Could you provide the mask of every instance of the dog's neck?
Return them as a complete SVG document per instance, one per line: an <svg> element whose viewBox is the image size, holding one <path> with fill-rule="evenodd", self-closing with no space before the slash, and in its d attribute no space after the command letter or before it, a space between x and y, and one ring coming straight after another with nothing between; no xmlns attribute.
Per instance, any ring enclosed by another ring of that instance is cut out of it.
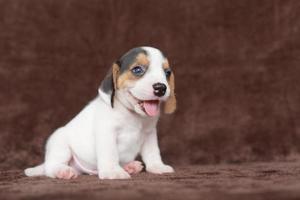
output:
<svg viewBox="0 0 300 200"><path fill-rule="evenodd" d="M133 107L130 104L125 98L120 98L117 94L114 98L114 109L117 109L123 113L126 114L138 115L139 114L135 112Z"/></svg>

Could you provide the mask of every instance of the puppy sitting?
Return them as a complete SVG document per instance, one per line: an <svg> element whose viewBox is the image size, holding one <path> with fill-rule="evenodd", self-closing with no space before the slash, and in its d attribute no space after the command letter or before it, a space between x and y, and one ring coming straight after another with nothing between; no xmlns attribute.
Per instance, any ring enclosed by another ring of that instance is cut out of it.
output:
<svg viewBox="0 0 300 200"><path fill-rule="evenodd" d="M33 168L29 168L24 171L27 176L36 176L45 175L54 178L68 179L75 178L80 174L84 173L91 174L97 174L100 179L123 179L130 178L130 174L137 173L141 171L143 167L140 162L134 160L139 153L146 166L146 171L158 174L174 172L173 168L163 163L160 155L160 151L158 146L156 125L160 114L160 106L164 101L164 113L172 113L176 108L176 101L174 91L174 75L169 66L168 60L164 56L159 50L152 47L139 47L130 50L117 61L112 66L110 71L103 81L99 89L99 95L91 102L73 119L65 126L56 130L47 141L45 159L44 163Z"/></svg>

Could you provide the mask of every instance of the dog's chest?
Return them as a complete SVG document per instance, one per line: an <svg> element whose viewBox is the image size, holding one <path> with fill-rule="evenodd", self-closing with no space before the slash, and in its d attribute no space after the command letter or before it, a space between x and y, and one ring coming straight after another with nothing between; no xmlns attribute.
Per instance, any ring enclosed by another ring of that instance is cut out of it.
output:
<svg viewBox="0 0 300 200"><path fill-rule="evenodd" d="M132 127L125 127L119 130L117 138L117 144L119 155L120 161L124 163L132 161L135 157L139 151L143 140L143 136L142 129L141 127L134 127L130 126Z"/></svg>
<svg viewBox="0 0 300 200"><path fill-rule="evenodd" d="M137 155L141 148L141 146L144 140L145 133L149 127L145 124L139 121L137 121L133 123L128 123L119 128L117 135L117 145L119 154L120 162L125 164L126 163L132 161Z"/></svg>

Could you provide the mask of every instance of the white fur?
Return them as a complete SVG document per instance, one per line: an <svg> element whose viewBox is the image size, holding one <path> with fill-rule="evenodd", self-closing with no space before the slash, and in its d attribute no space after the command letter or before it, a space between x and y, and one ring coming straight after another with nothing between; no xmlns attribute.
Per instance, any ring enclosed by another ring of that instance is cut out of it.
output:
<svg viewBox="0 0 300 200"><path fill-rule="evenodd" d="M140 154L146 166L146 171L159 174L173 172L173 168L163 163L160 155L160 151L158 146L156 126L159 116L153 117L146 116L137 104L137 100L135 98L143 100L154 99L166 100L170 94L170 90L162 68L162 64L164 59L160 51L151 47L144 47L149 56L150 62L149 68L145 75L135 83L122 90L117 90L115 96L114 107L110 107L110 98L103 92L99 89L99 95L92 101L73 119L69 123L55 131L47 141L45 160L44 164L24 170L27 176L33 176L44 175L55 178L62 171L68 171L70 176L84 172L74 166L74 155L87 167L92 170L97 170L100 179L119 179L130 178L130 175L121 167L134 160L138 154ZM154 96L152 85L157 82L165 83L168 87L165 97L158 98Z"/></svg>

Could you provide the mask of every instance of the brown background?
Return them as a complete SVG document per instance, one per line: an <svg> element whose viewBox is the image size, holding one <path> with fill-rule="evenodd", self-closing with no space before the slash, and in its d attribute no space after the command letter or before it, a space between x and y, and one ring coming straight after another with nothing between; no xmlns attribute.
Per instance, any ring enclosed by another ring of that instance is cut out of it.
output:
<svg viewBox="0 0 300 200"><path fill-rule="evenodd" d="M75 115L96 95L99 84L113 61L130 48L142 45L148 45L160 48L168 56L176 75L178 106L176 114L162 117L159 126L161 149L165 160L175 165L284 159L299 151L300 129L300 2L285 0L191 0L187 1L175 0L160 0L98 1L46 0L8 1L0 0L0 169L19 169L42 161L45 140L56 128L63 125Z"/></svg>

